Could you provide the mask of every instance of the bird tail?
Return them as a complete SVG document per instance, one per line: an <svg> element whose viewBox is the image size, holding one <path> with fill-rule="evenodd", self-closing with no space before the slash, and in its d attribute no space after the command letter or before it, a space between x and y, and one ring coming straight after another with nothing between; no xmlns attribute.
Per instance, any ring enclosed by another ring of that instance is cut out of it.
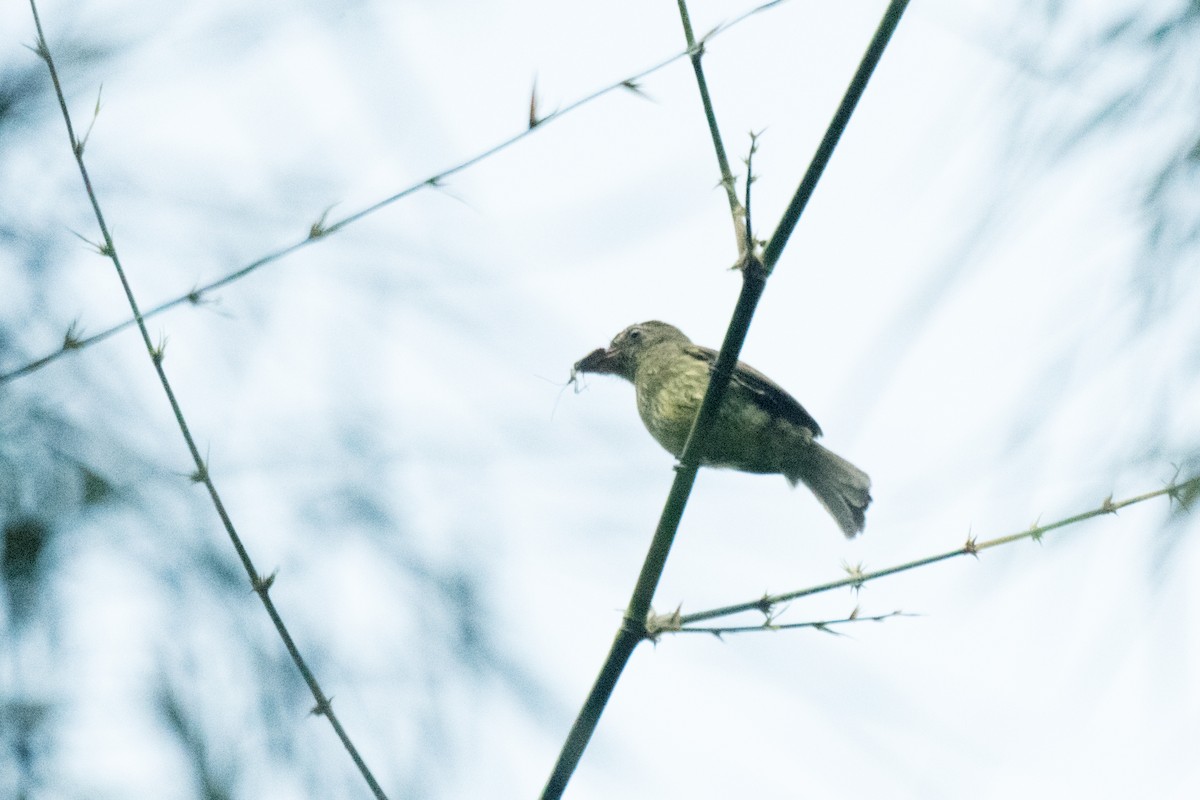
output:
<svg viewBox="0 0 1200 800"><path fill-rule="evenodd" d="M847 538L852 538L864 529L865 523L865 511L870 502L870 480L867 474L839 456L814 441L802 448L799 458L784 470L784 475L793 486L800 482L804 483L813 493L835 520Z"/></svg>

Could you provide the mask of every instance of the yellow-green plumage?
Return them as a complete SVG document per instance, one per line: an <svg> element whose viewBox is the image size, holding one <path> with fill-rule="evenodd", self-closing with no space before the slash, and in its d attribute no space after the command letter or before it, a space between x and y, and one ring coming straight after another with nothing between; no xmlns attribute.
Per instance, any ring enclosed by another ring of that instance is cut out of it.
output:
<svg viewBox="0 0 1200 800"><path fill-rule="evenodd" d="M635 372L634 379L638 411L648 431L666 450L679 457L694 419L698 411L708 384L708 371L698 362L668 358L658 359L644 359Z"/></svg>
<svg viewBox="0 0 1200 800"><path fill-rule="evenodd" d="M791 483L804 482L830 512L848 537L863 530L865 510L870 501L868 475L814 441L821 428L794 398L752 367L738 363L704 453L704 464L755 473L782 473ZM617 335L607 350L597 350L576 364L577 371L616 374L634 383L638 410L648 432L669 452L679 457L706 391L716 352L693 344L681 331L665 323L653 321L631 326Z"/></svg>

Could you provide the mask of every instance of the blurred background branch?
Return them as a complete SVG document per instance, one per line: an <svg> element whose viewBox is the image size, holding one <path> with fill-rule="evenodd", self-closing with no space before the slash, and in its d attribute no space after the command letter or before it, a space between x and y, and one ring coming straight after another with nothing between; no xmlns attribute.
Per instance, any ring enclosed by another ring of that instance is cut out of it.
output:
<svg viewBox="0 0 1200 800"><path fill-rule="evenodd" d="M698 49L703 45L695 43L687 27L689 48L582 97L538 119L538 126L532 125L475 155L431 175L361 209L328 222L326 218L332 207L311 224L305 237L257 258L249 263L210 282L192 287L185 292L145 310L142 315L148 319L183 305L198 306L207 301L210 294L349 226L422 190L443 188L448 178L504 151L529 136L544 123L555 120L613 92L621 90L636 92L639 81L690 55L700 81ZM137 324L137 319L131 318L90 335L82 335L77 319L66 332L61 348L0 373L0 384L25 376L72 352L85 349ZM723 176L722 185L727 186L736 226L741 224L740 204L733 189L733 182L723 150L719 146L719 134L713 126ZM706 40L729 30L750 17L780 4L781 0L776 0L756 7L715 28L706 36ZM705 89L706 114L711 110ZM710 127L715 125L715 120L710 120Z"/></svg>
<svg viewBox="0 0 1200 800"><path fill-rule="evenodd" d="M54 88L75 160L103 240L98 252L110 260L121 284L151 361L194 463L193 483L202 483L247 575L254 592L258 595L289 655L308 687L315 701L314 713L326 718L376 798L385 800L386 796L331 706L331 702L307 664L269 594L276 575L266 576L255 567L218 492L206 460L202 457L164 367L166 338L160 337L158 346L153 343L124 269L83 158L86 141L76 135L50 47L44 33L36 0L30 0L30 7L37 33L35 52L45 63ZM12 552L38 550L27 543L42 539L42 533L24 537L24 542ZM207 779L204 783L206 791L214 788ZM170 719L179 720L178 714L171 714ZM99 113L100 106L97 100L95 114Z"/></svg>
<svg viewBox="0 0 1200 800"><path fill-rule="evenodd" d="M670 477L619 388L600 384L561 403L553 380L598 337L637 319L667 318L707 342L722 335L713 311L729 302L727 199L705 170L712 144L696 124L694 76L681 60L623 89L653 101L553 111L558 103L657 62L680 26L674 3L473 5L311 0L286 6L96 0L53 8L44 0L71 107L90 113L103 82L104 108L87 149L146 307L188 297L291 242L288 269L201 300L214 314L172 315L169 358L198 430L220 432L201 445L237 517L256 531L256 556L281 574L273 592L386 786L405 798L533 794L607 640ZM758 312L745 357L787 385L879 486L868 536L848 545L831 537L817 507L776 481L703 470L659 594L705 609L777 586L815 586L841 563L898 564L945 546L938 533L978 524L1020 531L1031 507L1056 520L1110 492L1129 497L1172 462L1193 476L1200 464L1196 250L1197 32L1195 4L949 3L915 4L790 246L807 268L777 272ZM850 773L861 792L901 798L1031 793L1188 796L1194 776L1196 517L1149 506L1155 546L1123 524L1092 526L1087 537L1046 537L1038 557L997 547L984 570L914 570L871 585L875 608L920 608L922 623L858 627L852 637L748 637L725 649L693 636L638 654L572 787L572 798L840 795ZM188 467L134 338L111 336L108 345L0 386L0 637L0 797L362 797L367 791L331 737L303 732L311 706L200 496L179 491ZM81 200L21 3L0 17L0 369L9 370L120 321L116 287L69 231L88 229ZM739 35L705 40L707 77L727 131L769 130L755 161L755 208L781 208L823 131L862 38L884 4L750 4ZM324 237L336 210L364 208L523 129L535 73L546 134L459 173L452 184ZM721 27L732 6L691 2L696 32ZM843 618L845 598L829 593L805 602L807 619ZM675 771L717 741L733 756ZM787 768L797 751L825 754L803 775Z"/></svg>

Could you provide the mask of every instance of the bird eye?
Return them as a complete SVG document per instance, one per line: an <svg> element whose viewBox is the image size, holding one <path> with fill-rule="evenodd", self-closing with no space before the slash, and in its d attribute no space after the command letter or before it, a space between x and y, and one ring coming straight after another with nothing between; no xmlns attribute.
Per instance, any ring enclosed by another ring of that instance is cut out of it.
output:
<svg viewBox="0 0 1200 800"><path fill-rule="evenodd" d="M632 328L628 333L629 339L636 339L641 337L642 331L640 328Z"/></svg>

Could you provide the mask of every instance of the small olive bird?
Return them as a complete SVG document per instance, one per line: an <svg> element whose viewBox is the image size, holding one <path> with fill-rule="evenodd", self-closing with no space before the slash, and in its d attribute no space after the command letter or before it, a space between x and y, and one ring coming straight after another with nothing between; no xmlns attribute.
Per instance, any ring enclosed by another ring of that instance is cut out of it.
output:
<svg viewBox="0 0 1200 800"><path fill-rule="evenodd" d="M865 511L870 502L870 479L866 473L814 441L822 432L815 420L790 394L749 365L738 362L703 456L703 464L754 473L780 473L794 486L801 481L814 493L849 539L864 530ZM597 349L575 364L573 372L614 374L634 383L638 412L648 432L668 451L679 458L701 405L718 352L696 345L676 327L657 320L632 325L618 334L607 349Z"/></svg>

